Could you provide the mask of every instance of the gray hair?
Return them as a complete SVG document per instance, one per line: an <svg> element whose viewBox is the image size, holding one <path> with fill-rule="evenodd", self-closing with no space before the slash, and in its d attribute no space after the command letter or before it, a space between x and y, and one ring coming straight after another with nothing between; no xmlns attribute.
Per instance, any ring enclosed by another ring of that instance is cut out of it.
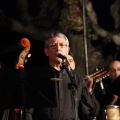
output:
<svg viewBox="0 0 120 120"><path fill-rule="evenodd" d="M67 37L62 33L58 32L59 33L53 33L49 35L45 41L44 46L46 49L48 47L48 43L50 39L57 37L60 37L65 39L66 41L67 46L69 46L69 41Z"/></svg>

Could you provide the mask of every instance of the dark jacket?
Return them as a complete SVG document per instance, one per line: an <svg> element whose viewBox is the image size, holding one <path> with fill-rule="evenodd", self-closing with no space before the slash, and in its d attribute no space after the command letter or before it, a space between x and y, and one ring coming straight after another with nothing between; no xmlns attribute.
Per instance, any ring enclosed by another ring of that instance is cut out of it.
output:
<svg viewBox="0 0 120 120"><path fill-rule="evenodd" d="M95 97L94 98L94 94L90 94L88 91L85 80L81 77L81 75L74 71L73 70L74 78L75 82L78 88L78 89L75 88L73 83L73 89L69 89L69 85L71 85L72 81L71 83L70 77L64 68L61 72L60 72L56 70L52 67L51 66L47 66L43 71L45 72L47 79L55 78L59 78L60 79L59 81L55 81L56 83L56 97L57 107L43 108L38 107L34 108L33 116L33 120L75 120L77 117L77 120L92 120L98 114L99 110L99 104ZM48 93L49 95L49 90Z"/></svg>

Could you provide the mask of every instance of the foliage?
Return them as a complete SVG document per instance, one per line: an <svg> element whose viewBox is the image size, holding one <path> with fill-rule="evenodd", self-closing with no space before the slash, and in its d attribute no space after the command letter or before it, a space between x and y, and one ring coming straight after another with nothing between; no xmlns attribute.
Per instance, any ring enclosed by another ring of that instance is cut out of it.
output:
<svg viewBox="0 0 120 120"><path fill-rule="evenodd" d="M61 29L63 29L65 31L71 32L72 31L76 33L81 31L82 29L83 31L82 18L82 12L80 8L80 3L76 0L65 0L64 2L63 9L62 8L60 18L59 22L60 27L61 25Z"/></svg>

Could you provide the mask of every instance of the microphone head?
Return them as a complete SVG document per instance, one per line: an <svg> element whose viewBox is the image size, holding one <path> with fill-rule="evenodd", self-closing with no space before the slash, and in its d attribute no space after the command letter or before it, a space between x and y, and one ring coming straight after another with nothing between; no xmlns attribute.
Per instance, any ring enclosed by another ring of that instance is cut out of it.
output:
<svg viewBox="0 0 120 120"><path fill-rule="evenodd" d="M57 57L63 59L67 59L66 56L61 54L62 53L57 53Z"/></svg>

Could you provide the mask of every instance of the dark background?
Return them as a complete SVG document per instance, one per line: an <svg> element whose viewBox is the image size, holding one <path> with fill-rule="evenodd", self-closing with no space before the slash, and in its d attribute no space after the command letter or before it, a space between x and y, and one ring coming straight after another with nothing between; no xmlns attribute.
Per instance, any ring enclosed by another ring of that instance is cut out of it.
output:
<svg viewBox="0 0 120 120"><path fill-rule="evenodd" d="M0 61L4 64L5 68L14 68L16 63L17 63L17 60L20 54L24 48L19 46L19 42L23 37L27 37L30 41L31 45L31 48L29 52L31 55L30 59L29 57L27 63L23 64L27 67L32 66L30 67L34 66L36 67L40 66L40 67L44 65L45 63L46 65L47 59L45 55L43 49L44 51L44 42L42 41L38 41L31 38L28 35L22 34L8 30L2 28L1 30L0 28L0 33L2 43L1 41L0 46Z"/></svg>
<svg viewBox="0 0 120 120"><path fill-rule="evenodd" d="M44 0L28 0L28 5L29 3L28 10L29 14L34 18L37 18L36 16L38 15L39 11L40 11L44 11L39 13L41 13L40 19L38 16L38 21L39 22L34 23L35 21L32 22L28 20L23 20L20 15L19 12L19 10L17 0L0 0L0 9L4 13L0 14L0 21L2 21L1 19L2 14L4 14L6 18L3 22L0 23L0 61L2 61L7 69L8 66L14 68L15 64L17 61L16 60L18 56L22 50L23 49L19 47L18 43L21 38L26 37L30 40L31 44L31 50L30 48L31 57L25 65L28 66L42 66L47 63L47 59L43 51L44 41L45 37L42 37L41 31L45 31L47 34L54 29L55 30L57 30L58 22L59 18L60 10L63 6L62 7L63 0L59 1L59 0L55 2L54 0L47 0L44 2ZM110 14L110 8L109 10L110 5L115 1L113 0L92 0L93 6L94 9L97 14L98 20L99 25L106 30L111 31L113 31L114 27L113 22L114 24L114 22ZM17 21L25 24L26 25L34 25L35 27L37 26L38 31L40 30L41 37L37 37L37 34L35 37L30 34L24 33L23 31L19 32L14 30L12 30L12 26L11 19L13 19L17 20ZM43 7L39 6L45 4L45 2L46 2L47 5ZM46 10L42 9L45 7ZM49 8L52 7L53 7L53 9ZM45 13L47 14L44 15L44 12ZM51 2L52 6L50 4ZM96 42L99 43L99 42L100 41ZM105 56L107 56L106 53ZM35 19L36 20L37 22L37 19Z"/></svg>

